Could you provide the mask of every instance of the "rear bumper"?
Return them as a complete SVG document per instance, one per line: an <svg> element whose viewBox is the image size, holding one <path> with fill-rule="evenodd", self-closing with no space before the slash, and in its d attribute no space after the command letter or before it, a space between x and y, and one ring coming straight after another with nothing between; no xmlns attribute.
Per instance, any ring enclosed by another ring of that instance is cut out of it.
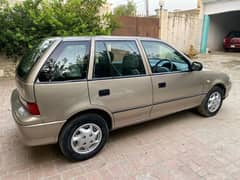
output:
<svg viewBox="0 0 240 180"><path fill-rule="evenodd" d="M58 136L62 127L65 122L66 121L60 121L45 123L42 122L40 116L34 116L28 113L27 111L21 103L19 97L17 90L14 90L12 94L11 99L12 115L15 121L17 126L20 133L21 138L24 144L31 146L39 145L52 144L57 142L58 140Z"/></svg>
<svg viewBox="0 0 240 180"><path fill-rule="evenodd" d="M224 47L224 49L240 49L240 44L225 44Z"/></svg>

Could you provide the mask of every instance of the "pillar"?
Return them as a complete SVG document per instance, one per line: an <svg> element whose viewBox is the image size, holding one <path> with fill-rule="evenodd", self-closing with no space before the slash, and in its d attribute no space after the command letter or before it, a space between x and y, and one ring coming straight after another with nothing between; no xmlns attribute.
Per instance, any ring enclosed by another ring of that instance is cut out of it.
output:
<svg viewBox="0 0 240 180"><path fill-rule="evenodd" d="M209 30L210 20L210 16L208 15L204 15L204 18L202 32L201 47L200 51L202 54L206 54L207 52L208 36Z"/></svg>

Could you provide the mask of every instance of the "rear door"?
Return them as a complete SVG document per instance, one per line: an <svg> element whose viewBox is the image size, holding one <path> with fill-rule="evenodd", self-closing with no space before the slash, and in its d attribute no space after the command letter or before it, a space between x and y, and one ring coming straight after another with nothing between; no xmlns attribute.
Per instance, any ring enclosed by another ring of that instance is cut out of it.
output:
<svg viewBox="0 0 240 180"><path fill-rule="evenodd" d="M92 79L89 83L90 100L92 104L107 108L111 113L112 111L115 121L114 128L121 127L143 121L149 119L149 115L152 104L152 88L151 79L146 69L146 62L143 61L142 55L138 47L136 40L122 40L118 39L114 40L107 40L103 39L95 41L95 48L93 68Z"/></svg>

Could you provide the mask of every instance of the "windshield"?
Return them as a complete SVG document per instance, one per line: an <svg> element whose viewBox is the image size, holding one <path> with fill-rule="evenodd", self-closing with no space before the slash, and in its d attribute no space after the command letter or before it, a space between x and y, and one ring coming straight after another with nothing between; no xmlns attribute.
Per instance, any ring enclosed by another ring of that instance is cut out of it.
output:
<svg viewBox="0 0 240 180"><path fill-rule="evenodd" d="M18 66L17 71L18 77L19 75L22 79L26 79L27 77L34 65L47 49L53 44L55 40L51 40L47 39L49 40L45 40L41 43L37 47L33 48L26 53L21 60Z"/></svg>
<svg viewBox="0 0 240 180"><path fill-rule="evenodd" d="M230 38L239 38L240 36L240 31L238 32L239 31L235 31L228 34L229 39Z"/></svg>

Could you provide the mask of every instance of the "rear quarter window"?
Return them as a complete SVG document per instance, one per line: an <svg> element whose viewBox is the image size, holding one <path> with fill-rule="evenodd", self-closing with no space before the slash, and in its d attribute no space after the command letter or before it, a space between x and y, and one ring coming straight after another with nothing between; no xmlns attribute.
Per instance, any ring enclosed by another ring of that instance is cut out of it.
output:
<svg viewBox="0 0 240 180"><path fill-rule="evenodd" d="M90 51L90 41L65 41L67 42L63 42L57 47L39 72L38 79L40 82L63 81L81 80L87 78L89 61Z"/></svg>
<svg viewBox="0 0 240 180"><path fill-rule="evenodd" d="M20 78L25 80L29 74L30 74L31 70L37 61L41 58L45 51L51 47L51 45L56 41L54 40L45 40L37 46L28 51L23 57L20 62L17 68L16 72L17 74Z"/></svg>

